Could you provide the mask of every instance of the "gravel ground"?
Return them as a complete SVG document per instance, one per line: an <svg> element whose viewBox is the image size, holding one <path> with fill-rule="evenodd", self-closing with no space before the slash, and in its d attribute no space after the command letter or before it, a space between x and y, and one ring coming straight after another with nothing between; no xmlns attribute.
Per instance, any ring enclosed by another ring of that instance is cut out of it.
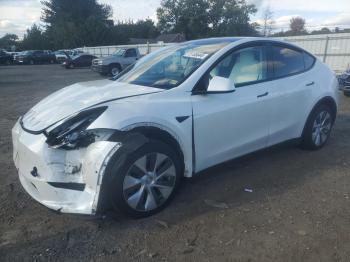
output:
<svg viewBox="0 0 350 262"><path fill-rule="evenodd" d="M332 136L325 148L316 152L303 151L292 145L279 146L250 155L207 170L202 175L184 182L177 196L170 206L158 215L140 220L107 217L100 219L95 219L78 216L56 214L32 200L21 187L12 160L12 149L10 131L17 118L44 97L57 90L72 83L101 78L88 69L65 70L57 65L43 66L16 66L0 67L0 181L0 261L193 261L350 261L350 125L349 99L342 97L342 104ZM254 191L246 192L247 188Z"/></svg>

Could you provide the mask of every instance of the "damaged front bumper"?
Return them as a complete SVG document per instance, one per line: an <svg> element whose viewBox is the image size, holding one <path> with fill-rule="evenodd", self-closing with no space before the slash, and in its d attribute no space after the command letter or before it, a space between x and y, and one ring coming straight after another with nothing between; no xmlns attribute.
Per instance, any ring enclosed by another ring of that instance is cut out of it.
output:
<svg viewBox="0 0 350 262"><path fill-rule="evenodd" d="M98 205L99 195L102 180L108 161L121 146L121 143L109 141L96 141L85 148L81 148L73 150L55 149L48 146L46 142L47 137L43 134L31 134L23 130L18 121L12 130L13 148L13 158L19 174L20 181L25 190L36 200L47 207L54 210L65 213L88 214L92 215L96 214Z"/></svg>

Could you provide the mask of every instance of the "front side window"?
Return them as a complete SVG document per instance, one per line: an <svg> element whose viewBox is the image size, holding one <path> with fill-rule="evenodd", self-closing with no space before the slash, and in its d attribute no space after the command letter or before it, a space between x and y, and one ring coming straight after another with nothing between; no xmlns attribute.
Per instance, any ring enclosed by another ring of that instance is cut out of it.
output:
<svg viewBox="0 0 350 262"><path fill-rule="evenodd" d="M272 63L274 75L275 78L283 77L294 74L299 73L304 71L304 61L303 52L300 52L286 47L274 46L272 48Z"/></svg>
<svg viewBox="0 0 350 262"><path fill-rule="evenodd" d="M146 57L145 61L132 68L129 72L119 78L118 81L137 85L155 87L157 88L168 89L178 86L180 84L205 62L209 57L231 42L224 42L205 43L207 44L192 42L190 42L183 44L176 45L154 55L151 54L148 58Z"/></svg>
<svg viewBox="0 0 350 262"><path fill-rule="evenodd" d="M123 56L124 55L126 50L124 49L118 49L111 55L116 56Z"/></svg>
<svg viewBox="0 0 350 262"><path fill-rule="evenodd" d="M267 80L267 70L265 54L265 46L256 46L252 47L243 48L239 50L232 53L222 60L215 68L211 70L210 74L210 78L217 76L228 78L234 81L234 82L237 87L258 81Z"/></svg>

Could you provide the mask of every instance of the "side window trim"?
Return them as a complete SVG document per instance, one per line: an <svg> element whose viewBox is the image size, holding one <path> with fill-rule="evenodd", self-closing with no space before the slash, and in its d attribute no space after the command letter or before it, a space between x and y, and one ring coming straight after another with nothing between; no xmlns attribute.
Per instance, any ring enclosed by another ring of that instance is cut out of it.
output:
<svg viewBox="0 0 350 262"><path fill-rule="evenodd" d="M305 68L305 71L311 70L314 66L316 62L316 60L317 60L315 56L314 56L310 53L304 50L303 51L303 56ZM312 58L313 60L313 61L312 65L308 68L306 68L305 60L305 56L308 56Z"/></svg>
<svg viewBox="0 0 350 262"><path fill-rule="evenodd" d="M197 82L192 89L192 94L196 94L198 90L199 92L207 90L201 90L201 85L206 82L205 79L212 69L216 67L221 61L234 52L244 48L252 47L257 46L266 46L265 48L267 64L267 79L250 83L243 84L243 85L237 87L241 87L247 85L252 85L276 80L304 73L310 70L315 66L317 59L314 55L302 49L287 43L283 43L266 40L260 40L252 42L245 43L235 47L228 51L215 61L207 70ZM270 62L272 57L272 46L280 46L292 49L301 52L305 53L311 56L314 60L313 65L309 69L305 69L301 72L294 73L289 75L276 78L274 76L273 67Z"/></svg>

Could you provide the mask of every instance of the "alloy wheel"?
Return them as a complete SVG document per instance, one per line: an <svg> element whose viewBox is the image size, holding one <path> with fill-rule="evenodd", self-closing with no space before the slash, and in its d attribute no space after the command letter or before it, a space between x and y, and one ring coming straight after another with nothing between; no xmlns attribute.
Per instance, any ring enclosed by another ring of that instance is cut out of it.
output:
<svg viewBox="0 0 350 262"><path fill-rule="evenodd" d="M132 164L124 179L123 186L123 194L127 204L133 209L139 211L151 211L161 206L169 197L174 189L176 180L176 170L173 162L167 155L160 153L150 153L140 158Z"/></svg>
<svg viewBox="0 0 350 262"><path fill-rule="evenodd" d="M313 143L317 146L320 146L324 144L327 140L331 130L332 126L332 118L329 112L325 111L321 111L317 116L315 120L314 121L312 131L312 139Z"/></svg>

